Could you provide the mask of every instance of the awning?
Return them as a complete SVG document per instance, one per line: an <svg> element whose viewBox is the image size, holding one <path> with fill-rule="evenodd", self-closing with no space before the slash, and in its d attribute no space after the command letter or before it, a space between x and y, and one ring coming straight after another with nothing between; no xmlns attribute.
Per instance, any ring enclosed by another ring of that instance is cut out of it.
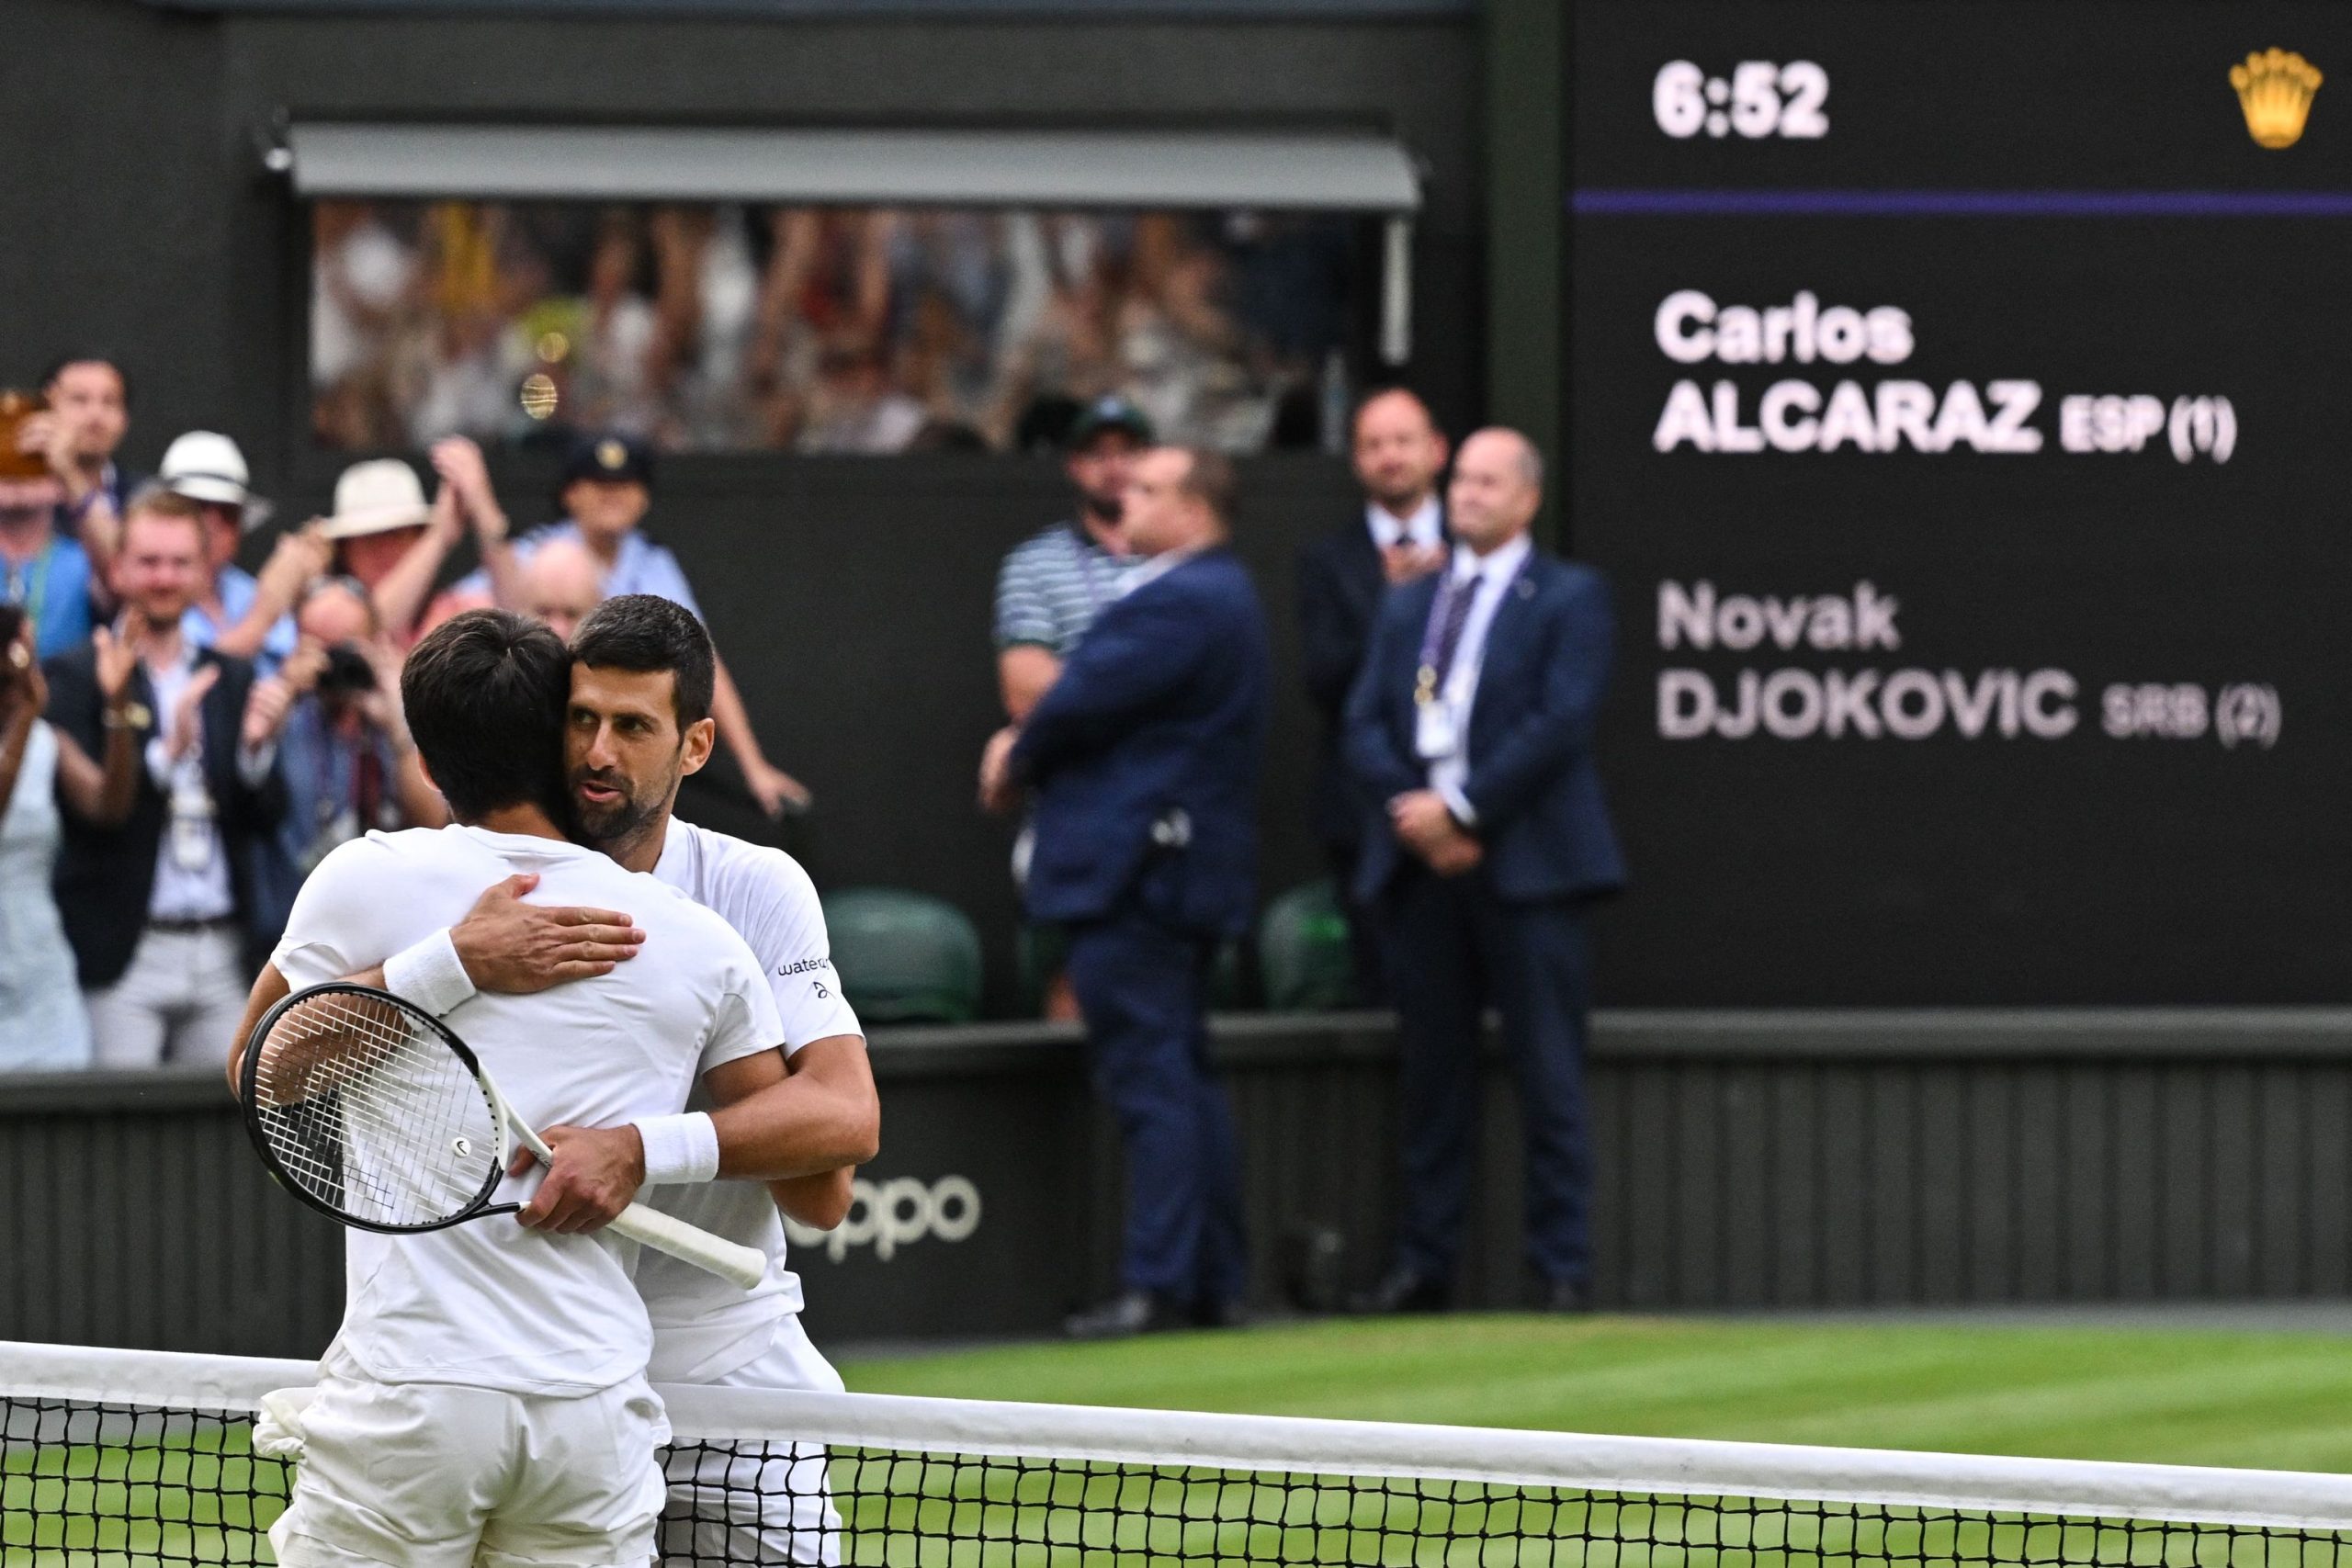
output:
<svg viewBox="0 0 2352 1568"><path fill-rule="evenodd" d="M622 200L718 200L807 204L1003 206L1046 208L1252 209L1410 215L1420 208L1419 180L1410 157L1392 140L1344 134L1023 130L805 130L299 123L287 132L293 189L301 197Z"/></svg>

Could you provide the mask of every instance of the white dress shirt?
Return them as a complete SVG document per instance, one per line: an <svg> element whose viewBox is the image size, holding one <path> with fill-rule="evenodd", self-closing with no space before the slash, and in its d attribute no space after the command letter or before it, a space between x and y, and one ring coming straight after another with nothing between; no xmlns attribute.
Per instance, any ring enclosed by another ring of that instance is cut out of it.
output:
<svg viewBox="0 0 2352 1568"><path fill-rule="evenodd" d="M1465 826L1475 826L1477 818L1463 789L1468 774L1467 750L1469 731L1487 636L1505 593L1527 562L1532 547L1530 536L1522 534L1482 558L1463 543L1455 546L1449 574L1457 586L1476 580L1475 593L1446 681L1437 699L1448 710L1453 744L1448 754L1429 758L1429 785L1442 797L1453 815Z"/></svg>
<svg viewBox="0 0 2352 1568"><path fill-rule="evenodd" d="M144 760L152 780L166 797L166 816L149 908L150 919L180 921L225 919L236 913L231 874L217 813L205 775L200 722L187 751L175 762L168 755L168 736L182 696L198 668L196 645L184 642L181 659L170 667L147 666L158 724L145 749ZM236 759L239 773L248 787L258 787L276 757L274 740L255 749L239 745Z"/></svg>
<svg viewBox="0 0 2352 1568"><path fill-rule="evenodd" d="M1400 519L1375 502L1366 502L1365 521L1374 546L1384 550L1406 540L1423 547L1434 547L1442 542L1442 513L1435 492L1431 492L1409 516Z"/></svg>

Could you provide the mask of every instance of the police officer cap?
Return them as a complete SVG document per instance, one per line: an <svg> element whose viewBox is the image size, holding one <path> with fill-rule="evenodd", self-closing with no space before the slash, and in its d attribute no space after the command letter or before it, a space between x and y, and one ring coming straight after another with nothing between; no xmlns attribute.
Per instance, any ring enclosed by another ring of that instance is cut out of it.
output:
<svg viewBox="0 0 2352 1568"><path fill-rule="evenodd" d="M1125 434L1139 445L1150 445L1155 435L1148 419L1137 406L1122 396L1111 394L1099 397L1085 404L1070 426L1067 444L1073 450L1084 448L1102 434L1116 431Z"/></svg>
<svg viewBox="0 0 2352 1568"><path fill-rule="evenodd" d="M576 441L568 453L560 475L560 487L567 487L582 479L617 483L634 482L650 488L652 476L651 453L636 438L616 432L588 434Z"/></svg>

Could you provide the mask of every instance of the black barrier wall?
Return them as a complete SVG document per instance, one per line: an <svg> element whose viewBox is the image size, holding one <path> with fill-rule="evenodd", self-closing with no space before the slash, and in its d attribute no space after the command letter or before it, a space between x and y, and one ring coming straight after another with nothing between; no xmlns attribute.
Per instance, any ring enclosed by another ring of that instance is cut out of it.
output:
<svg viewBox="0 0 2352 1568"><path fill-rule="evenodd" d="M1607 1308L1658 1310L2323 1297L2352 1295L2352 1012L1604 1013L1593 1036L1596 1303ZM0 1337L277 1355L316 1352L341 1315L340 1233L268 1183L215 1073L16 1079L0 1103ZM825 1346L1040 1335L1109 1281L1121 1193L1115 1140L1097 1114L1071 1034L989 1026L878 1034L874 1059L887 1110L883 1156L860 1176L859 1202L840 1232L795 1240L812 1334ZM1350 1014L1312 1021L1222 1019L1215 1041L1238 1111L1260 1304L1276 1312L1329 1299L1377 1269L1392 1191L1394 1033L1385 1018ZM1517 1305L1517 1146L1504 1063L1496 1060L1463 1295L1465 1306Z"/></svg>
<svg viewBox="0 0 2352 1568"><path fill-rule="evenodd" d="M2346 766L2340 455L2352 415L2341 256L2352 236L2352 13L2339 6L2177 4L1589 4L1577 7L1569 201L1574 538L1617 580L1623 660L1609 717L1610 780L1638 878L1598 964L1612 998L1633 1005L2309 1002L2344 999L2352 831L2338 804ZM2250 52L2300 51L2325 81L2307 100L2284 78L2304 67L2264 55L2240 92Z"/></svg>

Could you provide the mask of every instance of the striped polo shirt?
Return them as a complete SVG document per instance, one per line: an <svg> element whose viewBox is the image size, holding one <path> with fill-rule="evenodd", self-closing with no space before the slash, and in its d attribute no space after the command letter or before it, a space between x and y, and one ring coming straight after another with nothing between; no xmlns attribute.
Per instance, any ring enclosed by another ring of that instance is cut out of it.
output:
<svg viewBox="0 0 2352 1568"><path fill-rule="evenodd" d="M996 589L994 639L998 650L1023 644L1041 646L1065 660L1078 646L1098 614L1123 592L1125 580L1144 562L1138 558L1122 558L1106 551L1073 520L1046 527L1008 553L1001 568Z"/></svg>

